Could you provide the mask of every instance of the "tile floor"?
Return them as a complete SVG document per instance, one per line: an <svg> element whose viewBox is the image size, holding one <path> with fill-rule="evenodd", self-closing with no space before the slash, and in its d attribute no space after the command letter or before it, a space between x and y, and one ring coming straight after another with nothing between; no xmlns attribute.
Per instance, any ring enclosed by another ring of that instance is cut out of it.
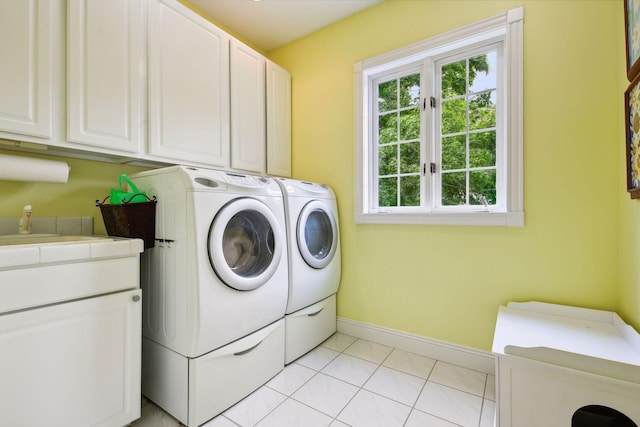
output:
<svg viewBox="0 0 640 427"><path fill-rule="evenodd" d="M210 427L259 426L287 427L340 426L392 427L396 426L413 427L492 427L495 413L495 377L487 374L349 336L337 332L318 347L288 366L265 385L203 426ZM134 427L177 427L182 425L152 403L144 400L142 410L142 417L130 426Z"/></svg>

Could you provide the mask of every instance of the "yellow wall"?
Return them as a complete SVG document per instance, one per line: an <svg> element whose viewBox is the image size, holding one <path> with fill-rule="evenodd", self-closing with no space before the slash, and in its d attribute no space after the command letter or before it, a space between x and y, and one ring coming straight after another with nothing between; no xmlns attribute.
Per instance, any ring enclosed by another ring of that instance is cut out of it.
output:
<svg viewBox="0 0 640 427"><path fill-rule="evenodd" d="M117 186L118 178L121 173L131 174L147 169L139 167L37 154L29 154L0 149L0 154L16 156L29 157L67 162L71 168L67 184L11 181L0 180L0 217L7 217L20 218L23 206L29 204L33 206L33 217L88 216L94 216L94 234L107 235L100 211L95 202L97 198L101 200L109 194L109 188Z"/></svg>
<svg viewBox="0 0 640 427"><path fill-rule="evenodd" d="M508 301L536 300L611 310L618 309L618 271L634 271L632 281L623 287L624 293L634 297L634 302L624 305L628 315L635 312L637 322L639 270L631 261L618 264L619 223L631 223L639 208L619 214L618 206L625 190L621 185L622 151L620 74L624 56L620 56L622 3L612 1L420 1L390 0L273 52L269 56L293 73L293 177L328 183L337 191L342 240L343 275L338 297L338 316L483 349L490 349L497 308ZM526 224L525 228L368 225L354 224L354 62L406 45L505 11L524 4L525 192ZM632 240L623 239L630 250L640 246L640 226L635 226Z"/></svg>

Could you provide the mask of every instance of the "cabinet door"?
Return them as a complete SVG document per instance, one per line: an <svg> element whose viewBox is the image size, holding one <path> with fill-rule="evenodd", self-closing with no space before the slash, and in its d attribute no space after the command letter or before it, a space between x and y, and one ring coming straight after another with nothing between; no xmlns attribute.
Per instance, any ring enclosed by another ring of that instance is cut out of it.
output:
<svg viewBox="0 0 640 427"><path fill-rule="evenodd" d="M180 160L215 166L229 167L229 36L206 20L174 0L149 0L148 7L149 62L148 66L149 86L149 123L150 151L152 155L176 161Z"/></svg>
<svg viewBox="0 0 640 427"><path fill-rule="evenodd" d="M266 113L267 121L267 173L273 175L291 177L291 76L289 72L271 61L267 61L266 77L267 81L266 90L267 109Z"/></svg>
<svg viewBox="0 0 640 427"><path fill-rule="evenodd" d="M68 141L137 153L141 151L144 135L144 84L146 80L144 65L146 50L144 46L143 2L124 0L68 0Z"/></svg>
<svg viewBox="0 0 640 427"><path fill-rule="evenodd" d="M62 7L60 1L44 0L23 0L17 1L1 0L0 8L0 130L39 137L53 138L53 90L57 59L53 57L56 50L56 43L62 43L56 30L59 25L58 13Z"/></svg>
<svg viewBox="0 0 640 427"><path fill-rule="evenodd" d="M125 425L140 417L141 333L141 291L138 289L120 293L7 314L0 316L0 410L3 426L63 426L72 427Z"/></svg>
<svg viewBox="0 0 640 427"><path fill-rule="evenodd" d="M266 140L265 117L265 58L260 54L237 40L232 39L230 47L231 93L231 168L263 173L266 169Z"/></svg>

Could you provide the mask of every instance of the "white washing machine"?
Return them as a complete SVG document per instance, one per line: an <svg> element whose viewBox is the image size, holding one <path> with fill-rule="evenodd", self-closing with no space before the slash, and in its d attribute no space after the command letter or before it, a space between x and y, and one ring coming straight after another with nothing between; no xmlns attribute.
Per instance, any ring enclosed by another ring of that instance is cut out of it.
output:
<svg viewBox="0 0 640 427"><path fill-rule="evenodd" d="M157 197L156 245L142 255L141 273L143 296L143 393L189 427L200 425L251 393L284 367L284 317L288 293L288 263L284 209L281 189L274 179L229 172L179 166L138 173L130 177L138 187Z"/></svg>
<svg viewBox="0 0 640 427"><path fill-rule="evenodd" d="M285 320L285 363L290 363L319 344L336 331L336 293L339 287L341 272L341 255L337 203L335 193L328 185L283 178L276 178L282 189L285 203L287 236L289 248L289 289Z"/></svg>

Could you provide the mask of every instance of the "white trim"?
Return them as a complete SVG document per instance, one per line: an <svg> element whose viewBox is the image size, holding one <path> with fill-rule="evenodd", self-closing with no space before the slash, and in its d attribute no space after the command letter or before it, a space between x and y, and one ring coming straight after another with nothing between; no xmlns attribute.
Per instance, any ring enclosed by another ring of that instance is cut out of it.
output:
<svg viewBox="0 0 640 427"><path fill-rule="evenodd" d="M355 223L461 225L518 226L524 226L523 115L523 30L524 10L522 6L507 11L501 14L390 52L354 64L355 82L355 138L355 218ZM438 49L444 44L448 50L454 45L469 44L469 37L479 37L486 41L504 36L504 68L509 86L505 88L506 96L506 132L507 136L506 151L506 206L502 204L500 212L475 212L471 209L460 212L446 212L424 211L413 213L396 212L392 213L371 211L371 189L375 186L370 181L371 177L369 159L365 158L369 151L367 135L370 131L369 110L370 83L375 76L389 71L403 64L407 65L438 53Z"/></svg>
<svg viewBox="0 0 640 427"><path fill-rule="evenodd" d="M474 41L482 43L505 34L505 26L509 23L507 19L508 12L456 29L447 32L377 56L361 61L361 68L371 74L375 74L384 70L389 67L391 62L393 68L422 60L429 56L435 56L442 52L442 46L446 46L447 51L454 51L457 45L468 45L468 39L473 37Z"/></svg>
<svg viewBox="0 0 640 427"><path fill-rule="evenodd" d="M453 364L485 373L495 376L495 356L489 352L404 332L344 318L337 317L337 331L343 334L389 346L434 359L449 362Z"/></svg>
<svg viewBox="0 0 640 427"><path fill-rule="evenodd" d="M365 134L364 130L369 126L369 115L365 113L369 104L368 97L369 91L364 91L364 78L363 74L362 63L357 63L354 65L355 79L355 157L356 162L355 167L355 212L360 213L365 212L365 208L368 209L365 205L363 195L369 193L369 166L364 160L365 153L367 152L365 147L368 143L365 139Z"/></svg>
<svg viewBox="0 0 640 427"><path fill-rule="evenodd" d="M507 160L508 178L507 183L508 201L507 211L522 212L524 217L524 194L523 127L523 29L524 10L523 6L509 11L508 29L506 34L505 47L508 77L508 87L505 94L510 97L507 101L508 107L507 113L508 151L509 156Z"/></svg>
<svg viewBox="0 0 640 427"><path fill-rule="evenodd" d="M409 213L404 214L400 213L355 213L355 224L412 224L439 225L473 225L496 226L524 226L524 212L483 212L437 213L413 214Z"/></svg>
<svg viewBox="0 0 640 427"><path fill-rule="evenodd" d="M468 60L478 55L493 52L496 56L496 79L495 83L496 109L496 123L493 131L496 137L496 164L486 169L495 171L496 177L496 202L488 209L484 209L485 212L507 212L505 201L506 196L504 183L507 176L507 164L504 153L508 148L507 130L504 119L505 111L508 107L505 95L505 86L503 74L503 59L506 46L504 37L490 44L484 43L475 47L469 46L458 52L448 52L444 55L434 58L434 72L436 76L436 87L442 88L442 68L447 65L464 60ZM433 207L431 213L437 213L436 210L466 212L472 212L483 209L480 205L456 206L447 206L442 204L442 189L444 172L433 175L432 185L435 197L430 200ZM435 118L433 129L433 149L435 154L436 164L442 158L443 146L442 122L443 108L439 108ZM465 192L468 204L471 198L470 179L471 172L479 169L471 167L469 160L471 155L470 148L466 149L466 166L460 166L457 172L465 174L467 178ZM467 127L457 135L466 137L468 144L472 134L479 132L488 133L490 129L474 130L469 129L470 118L466 117ZM470 102L471 93L466 93L455 98ZM444 104L441 93L435 97L440 107ZM452 137L451 133L444 137Z"/></svg>
<svg viewBox="0 0 640 427"><path fill-rule="evenodd" d="M507 10L507 23L510 24L514 23L518 21L523 21L524 19L524 8L525 7L521 6L509 10L508 12Z"/></svg>

